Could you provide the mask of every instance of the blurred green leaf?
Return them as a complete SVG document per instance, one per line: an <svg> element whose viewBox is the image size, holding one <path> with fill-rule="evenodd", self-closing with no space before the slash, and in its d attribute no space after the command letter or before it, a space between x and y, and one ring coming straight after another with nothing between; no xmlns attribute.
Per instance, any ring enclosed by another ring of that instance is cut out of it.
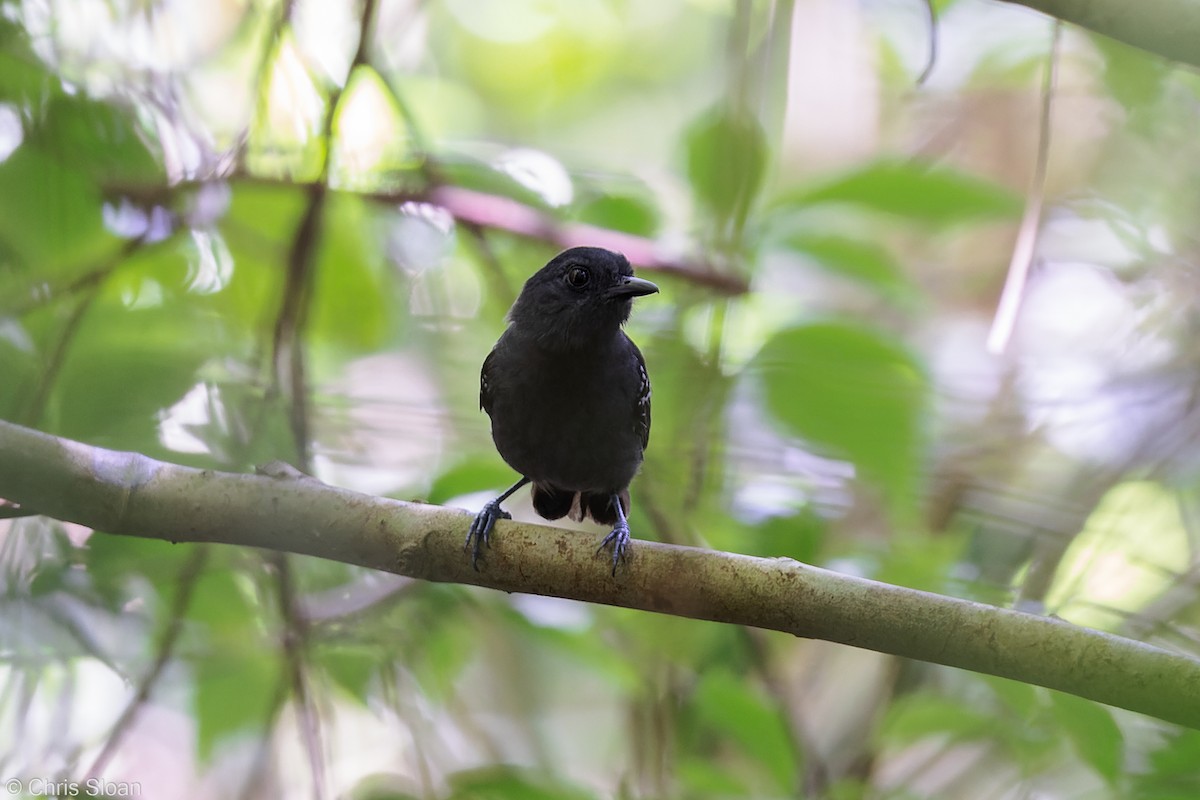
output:
<svg viewBox="0 0 1200 800"><path fill-rule="evenodd" d="M96 259L115 248L116 240L104 231L99 192L89 177L49 152L26 142L0 164L0 243L20 260L18 266L35 269L40 279L64 273L64 268Z"/></svg>
<svg viewBox="0 0 1200 800"><path fill-rule="evenodd" d="M772 516L749 530L742 529L740 533L742 541L737 552L764 557L786 557L810 564L819 563L821 553L827 537L829 524L810 507L806 507L789 516Z"/></svg>
<svg viewBox="0 0 1200 800"><path fill-rule="evenodd" d="M1019 196L1000 185L946 166L921 164L913 161L881 160L844 174L818 186L802 188L784 195L780 203L799 205L814 205L820 203L845 203L926 223L948 225L972 221L1001 218L1014 218L1021 212L1022 202Z"/></svg>
<svg viewBox="0 0 1200 800"><path fill-rule="evenodd" d="M548 653L565 655L575 662L574 668L587 671L604 677L624 690L632 691L638 687L641 676L634 664L622 654L614 651L610 644L597 636L595 630L589 627L581 630L565 629L548 625L536 624L524 615L514 611L506 616L506 623L512 626L511 635L521 637L520 650L527 653L536 652L537 648L545 648Z"/></svg>
<svg viewBox="0 0 1200 800"><path fill-rule="evenodd" d="M59 93L59 81L47 71L30 49L26 30L0 13L0 101L15 101L22 104L34 100L40 100Z"/></svg>
<svg viewBox="0 0 1200 800"><path fill-rule="evenodd" d="M629 195L605 194L594 198L575 207L575 218L582 222L600 227L652 238L658 231L660 224L660 215L657 208L647 199Z"/></svg>
<svg viewBox="0 0 1200 800"><path fill-rule="evenodd" d="M134 184L157 184L165 178L158 158L149 148L143 132L138 129L131 111L108 102L101 102L79 95L57 95L47 105L37 125L26 134L61 162L75 165L100 186L109 181L128 182Z"/></svg>
<svg viewBox="0 0 1200 800"><path fill-rule="evenodd" d="M221 339L219 321L197 314L182 303L167 302L155 307L129 308L113 298L92 303L69 347L51 397L50 427L58 434L96 442L116 442L148 452L162 451L156 440L159 414L180 400L197 379L196 371L205 359L219 356ZM157 293L156 285L146 284L146 292Z"/></svg>
<svg viewBox="0 0 1200 800"><path fill-rule="evenodd" d="M922 422L929 389L919 364L905 349L867 329L844 323L830 322L799 326L780 332L765 345L757 358L769 411L795 434L852 461L868 479L880 485L893 511L903 517L913 513L912 505L923 446Z"/></svg>
<svg viewBox="0 0 1200 800"><path fill-rule="evenodd" d="M540 194L516 180L510 175L482 161L453 154L446 154L438 160L438 169L449 185L507 198L549 212L551 208Z"/></svg>
<svg viewBox="0 0 1200 800"><path fill-rule="evenodd" d="M562 782L542 771L527 770L508 766L496 766L456 773L449 777L451 790L446 800L590 800L596 796L580 788Z"/></svg>
<svg viewBox="0 0 1200 800"><path fill-rule="evenodd" d="M687 790L686 797L741 797L749 795L749 790L741 779L724 765L709 759L691 757L684 760L676 767L679 781Z"/></svg>
<svg viewBox="0 0 1200 800"><path fill-rule="evenodd" d="M431 608L421 609L418 615L409 619L409 624L421 627L407 643L407 647L415 650L411 662L413 672L425 693L432 699L442 700L455 694L460 675L476 651L477 642L475 629L458 614L451 615L443 613L430 614Z"/></svg>
<svg viewBox="0 0 1200 800"><path fill-rule="evenodd" d="M438 476L428 492L427 501L436 504L442 504L455 497L485 490L505 488L515 482L517 476L497 455L469 459L458 463Z"/></svg>
<svg viewBox="0 0 1200 800"><path fill-rule="evenodd" d="M1060 692L1051 692L1051 704L1055 720L1060 724L1081 757L1111 785L1117 783L1123 764L1124 739L1121 732L1109 711L1095 702Z"/></svg>
<svg viewBox="0 0 1200 800"><path fill-rule="evenodd" d="M1089 37L1093 45L1105 59L1104 80L1113 97L1127 108L1151 105L1160 99L1167 79L1173 67L1160 57L1102 35L1093 33Z"/></svg>
<svg viewBox="0 0 1200 800"><path fill-rule="evenodd" d="M197 580L188 619L202 627L197 631L205 646L193 652L191 660L195 674L194 710L197 718L199 753L206 758L219 738L244 728L262 726L275 699L281 675L277 650L264 640L261 609L249 599L233 569L213 567L207 570Z"/></svg>
<svg viewBox="0 0 1200 800"><path fill-rule="evenodd" d="M723 669L713 669L704 674L696 689L694 701L699 718L720 733L728 736L740 744L747 755L761 762L775 781L779 791L785 793L794 789L798 766L785 723L776 709L771 707L755 693L745 679Z"/></svg>
<svg viewBox="0 0 1200 800"><path fill-rule="evenodd" d="M808 257L826 269L864 283L879 291L886 296L913 296L916 289L903 273L900 265L885 248L863 240L846 237L800 232L788 236L784 243L787 247Z"/></svg>
<svg viewBox="0 0 1200 800"><path fill-rule="evenodd" d="M375 210L359 197L336 193L326 203L321 229L316 284L313 296L312 321L308 331L310 343L344 347L358 353L374 351L383 344L392 322L401 319L393 300L394 295L378 239L372 240L369 234L378 228L371 225Z"/></svg>
<svg viewBox="0 0 1200 800"><path fill-rule="evenodd" d="M703 205L718 218L741 223L761 187L768 158L766 138L757 119L748 112L717 109L703 113L686 131L687 174L694 192Z"/></svg>
<svg viewBox="0 0 1200 800"><path fill-rule="evenodd" d="M194 711L197 719L197 744L201 757L207 759L217 741L224 736L249 728L260 728L265 725L280 683L280 669L277 657L271 648L265 646L252 649L212 652L193 660L195 675Z"/></svg>
<svg viewBox="0 0 1200 800"><path fill-rule="evenodd" d="M961 702L922 692L903 696L894 701L886 712L878 730L884 742L905 745L910 744L929 736L948 735L957 740L969 740L989 736L995 726L995 720L989 715L978 711Z"/></svg>
<svg viewBox="0 0 1200 800"><path fill-rule="evenodd" d="M130 581L136 578L145 579L153 585L163 603L170 603L178 586L179 569L194 548L202 545L177 545L160 540L137 537L96 533L89 538L84 552L89 575L97 591L110 603L126 602L124 594Z"/></svg>
<svg viewBox="0 0 1200 800"><path fill-rule="evenodd" d="M366 691L370 681L383 661L379 648L338 642L323 644L315 650L315 661L326 669L331 677L353 697L361 701L365 700Z"/></svg>
<svg viewBox="0 0 1200 800"><path fill-rule="evenodd" d="M1162 745L1150 753L1148 768L1136 776L1130 796L1143 800L1193 800L1200 795L1200 770L1196 769L1200 761L1200 731L1182 730L1168 735Z"/></svg>
<svg viewBox="0 0 1200 800"><path fill-rule="evenodd" d="M349 794L349 800L424 800L417 795L404 791L403 787L413 783L412 779L400 774L377 773L362 779L355 785Z"/></svg>
<svg viewBox="0 0 1200 800"><path fill-rule="evenodd" d="M1039 689L1031 685L1014 680L987 675L978 675L979 679L983 681L995 694L1016 719L1023 720L1032 719L1039 709Z"/></svg>
<svg viewBox="0 0 1200 800"><path fill-rule="evenodd" d="M31 334L20 321L0 315L0 375L4 376L5 387L0 393L0 419L18 420L21 408L28 400L28 394L36 384L36 377L43 368L42 361L35 349Z"/></svg>

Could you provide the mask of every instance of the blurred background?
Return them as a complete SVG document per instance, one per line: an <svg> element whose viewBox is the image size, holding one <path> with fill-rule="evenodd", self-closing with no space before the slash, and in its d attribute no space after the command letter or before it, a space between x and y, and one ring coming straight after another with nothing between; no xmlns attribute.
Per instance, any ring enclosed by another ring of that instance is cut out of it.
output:
<svg viewBox="0 0 1200 800"><path fill-rule="evenodd" d="M475 509L514 478L494 451L478 400L478 369L524 279L564 246L594 244L621 250L663 291L638 302L630 326L654 381L654 424L644 469L633 487L635 536L805 562L922 589L1036 611L1194 654L1200 573L1200 351L1197 346L1200 75L1013 5L967 0L919 0L506 0L288 0L6 0L0 3L0 418L90 443L235 472L280 458L340 487ZM1026 685L765 632L544 598L422 583L313 559L116 537L37 517L0 521L0 779L99 781L149 797L554 798L664 797L963 798L1192 798L1200 796L1200 734Z"/></svg>

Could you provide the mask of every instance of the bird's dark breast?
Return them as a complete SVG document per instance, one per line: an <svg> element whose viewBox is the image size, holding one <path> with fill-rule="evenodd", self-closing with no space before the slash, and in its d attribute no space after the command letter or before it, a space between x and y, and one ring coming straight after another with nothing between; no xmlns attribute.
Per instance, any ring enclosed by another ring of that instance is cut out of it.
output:
<svg viewBox="0 0 1200 800"><path fill-rule="evenodd" d="M538 483L549 483L562 489L611 493L626 487L637 471L642 459L642 444L633 422L640 379L636 362L628 353L614 359L602 354L541 354L537 359L522 358L520 364L510 362L503 347L496 352L493 374L504 375L504 386L493 386L491 416L493 438L499 453L514 470Z"/></svg>

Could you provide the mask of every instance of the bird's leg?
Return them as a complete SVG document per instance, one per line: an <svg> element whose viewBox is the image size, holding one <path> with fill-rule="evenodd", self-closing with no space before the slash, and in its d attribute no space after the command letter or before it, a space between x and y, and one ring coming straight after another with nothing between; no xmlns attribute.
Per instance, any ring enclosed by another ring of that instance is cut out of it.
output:
<svg viewBox="0 0 1200 800"><path fill-rule="evenodd" d="M472 567L478 572L478 561L484 546L490 546L490 535L495 523L499 519L512 519L511 514L501 509L500 504L518 490L529 482L529 478L523 477L499 496L485 505L473 520L464 544L464 551L470 549L474 539L474 546L472 551L471 560Z"/></svg>
<svg viewBox="0 0 1200 800"><path fill-rule="evenodd" d="M598 553L611 546L612 550L612 573L615 578L619 561L626 557L630 548L631 534L619 496L615 494L610 497L617 513L617 521L612 530L604 539L597 550Z"/></svg>

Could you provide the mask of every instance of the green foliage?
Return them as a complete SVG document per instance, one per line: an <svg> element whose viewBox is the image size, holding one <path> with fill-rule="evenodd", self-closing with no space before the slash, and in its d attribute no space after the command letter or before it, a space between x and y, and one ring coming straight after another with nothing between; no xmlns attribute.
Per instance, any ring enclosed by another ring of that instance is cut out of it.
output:
<svg viewBox="0 0 1200 800"><path fill-rule="evenodd" d="M590 800L594 795L568 783L550 778L543 774L511 767L502 766L460 773L451 777L451 791L447 796L448 800Z"/></svg>
<svg viewBox="0 0 1200 800"><path fill-rule="evenodd" d="M1072 696L1056 692L1051 694L1052 708L1055 719L1066 733L1082 759L1087 763L1110 784L1117 784L1123 765L1123 737L1110 712L1098 704Z"/></svg>
<svg viewBox="0 0 1200 800"><path fill-rule="evenodd" d="M8 263L13 267L23 267L22 272L36 268L35 275L52 279L75 278L88 261L115 247L112 238L105 235L102 225L100 194L92 180L81 170L63 162L53 153L34 146L20 147L0 165L0 238L11 259Z"/></svg>
<svg viewBox="0 0 1200 800"><path fill-rule="evenodd" d="M880 160L813 187L804 187L785 194L781 202L803 206L821 203L843 203L929 225L946 226L999 218L1014 218L1022 208L1019 197L995 183L943 166L929 166L910 161Z"/></svg>
<svg viewBox="0 0 1200 800"><path fill-rule="evenodd" d="M690 126L686 137L687 174L697 198L717 220L733 221L740 226L762 184L767 162L766 138L755 116L743 110L730 111L717 109L705 113Z"/></svg>
<svg viewBox="0 0 1200 800"><path fill-rule="evenodd" d="M928 86L913 88L910 68L931 30L901 27L869 4L841 4L826 21L801 4L497 2L380 3L359 49L359 3L141 5L4 3L0 17L0 417L97 444L230 471L306 451L318 478L365 491L443 504L511 483L477 408L479 366L524 278L563 245L618 243L663 293L640 301L628 327L648 358L655 424L630 515L635 535L824 565L916 587L1009 601L1019 589L1067 617L1100 584L1106 617L1184 650L1197 605L1184 570L1195 523L1175 502L1196 481L1190 452L1193 301L1190 279L1200 166L1194 116L1200 85L1194 75L1111 40L1074 33L1064 53L1042 233L1016 336L1002 360L982 349L1009 258L1032 158L1046 26L999 25L943 61ZM361 569L295 558L288 562L291 614L281 614L281 574L256 554L213 547L193 583L196 549L32 520L0 524L0 730L8 762L40 775L79 773L140 688L149 699L118 740L114 770L153 776L150 737L223 787L234 787L261 746L253 786L296 797L315 793L291 767L308 731L297 730L295 674L302 674L321 749L327 793L364 798L917 797L951 771L973 799L996 773L1022 781L990 793L1087 792L1166 800L1199 797L1200 738L1024 684L923 668L852 669L812 643L685 619L433 584L382 592ZM1066 262L1096 269L1123 301L1035 294ZM936 0L943 38L977 31L973 4ZM991 536L1017 555L998 583L968 545ZM513 151L535 154L562 185L552 194L511 164ZM806 75L812 35L845 60ZM1047 595L1017 584L1063 562ZM712 275L747 280L744 296L714 292ZM142 687L159 655L166 663L154 686Z"/></svg>
<svg viewBox="0 0 1200 800"><path fill-rule="evenodd" d="M221 737L266 725L283 678L281 661L272 648L266 647L260 623L260 609L248 594L247 587L237 574L225 569L207 570L197 581L188 619L200 626L197 635L202 642L190 660L195 674L193 709L197 723L198 746L201 754L206 757Z"/></svg>
<svg viewBox="0 0 1200 800"><path fill-rule="evenodd" d="M876 244L846 237L804 231L788 235L784 243L786 247L809 258L824 268L870 286L888 298L907 300L914 296L915 288L905 276L899 263L886 249Z"/></svg>
<svg viewBox="0 0 1200 800"><path fill-rule="evenodd" d="M741 678L725 671L713 670L704 675L696 689L694 704L698 721L736 742L746 756L760 762L774 781L773 791L782 795L788 793L795 785L797 767L794 750L784 720L780 719L778 710L758 696Z"/></svg>
<svg viewBox="0 0 1200 800"><path fill-rule="evenodd" d="M883 490L897 518L911 518L914 511L910 505L923 448L922 419L929 389L918 364L907 351L879 335L857 325L831 322L796 326L776 334L758 356L757 363L762 375L768 409L792 432L853 462Z"/></svg>

